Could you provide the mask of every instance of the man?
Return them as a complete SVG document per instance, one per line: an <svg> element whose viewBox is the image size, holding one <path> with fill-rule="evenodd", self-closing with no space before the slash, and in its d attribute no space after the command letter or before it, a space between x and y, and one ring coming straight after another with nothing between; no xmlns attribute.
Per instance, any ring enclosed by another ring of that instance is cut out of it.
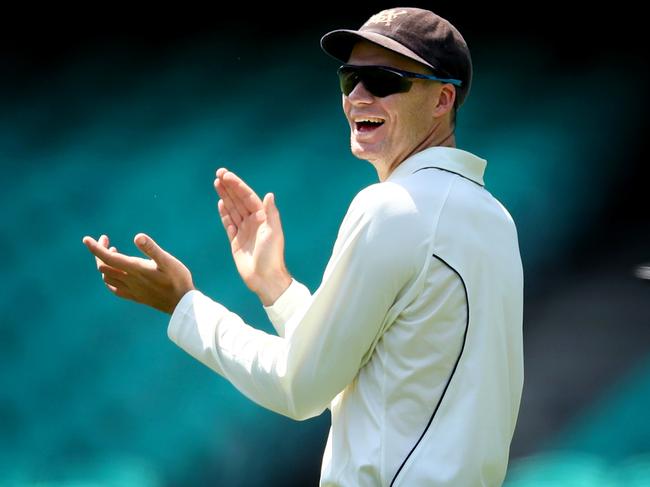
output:
<svg viewBox="0 0 650 487"><path fill-rule="evenodd" d="M139 301L172 314L168 337L193 356L234 384L244 395L272 410L301 421L331 409L332 423L322 463L321 486L401 485L494 486L503 482L522 389L522 272L515 226L508 212L484 188L483 177L486 161L455 147L455 113L469 92L473 67L465 40L450 23L429 11L402 7L374 14L358 31L340 30L327 33L320 42L325 51L345 64L339 71L344 113L350 125L352 154L373 164L381 181L362 190L354 199L344 219L320 285L313 295L290 275L285 266L282 226L272 193L261 200L238 176L222 167L214 184L220 197L218 207L238 271L249 288L258 295L279 335L270 335L248 326L234 313L194 289L189 270L145 235L137 234L135 242L151 261L118 254L103 235L98 243L86 236L84 242L95 256L108 288L119 296Z"/></svg>

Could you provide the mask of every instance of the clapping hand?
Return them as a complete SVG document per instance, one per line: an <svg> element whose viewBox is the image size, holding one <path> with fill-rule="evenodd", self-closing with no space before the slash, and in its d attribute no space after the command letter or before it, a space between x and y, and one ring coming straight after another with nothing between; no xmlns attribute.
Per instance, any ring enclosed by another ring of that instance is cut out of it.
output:
<svg viewBox="0 0 650 487"><path fill-rule="evenodd" d="M247 286L256 293L265 306L272 304L287 288L291 283L291 277L284 262L284 237L278 210L272 193L266 194L263 200L240 178L234 173L223 168L217 170L214 186L220 198L218 208L221 220L231 245L232 255L239 273Z"/></svg>
<svg viewBox="0 0 650 487"><path fill-rule="evenodd" d="M150 306L161 311L171 314L183 295L194 288L191 274L185 265L173 256L159 247L154 240L144 234L139 234L133 239L136 245L149 259L129 256L119 253L115 247L108 248L109 244L109 237L103 234L97 241L88 236L83 238L83 242L95 257L98 271L102 274L102 278L109 290L119 297L127 299Z"/></svg>

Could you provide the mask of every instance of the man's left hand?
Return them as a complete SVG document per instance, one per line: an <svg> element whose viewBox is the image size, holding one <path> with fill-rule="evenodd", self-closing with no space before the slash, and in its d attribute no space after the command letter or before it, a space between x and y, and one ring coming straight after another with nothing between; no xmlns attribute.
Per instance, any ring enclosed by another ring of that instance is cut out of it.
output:
<svg viewBox="0 0 650 487"><path fill-rule="evenodd" d="M191 273L183 263L161 248L147 235L140 233L134 239L136 246L151 259L128 256L120 253L114 248L108 248L109 243L108 236L102 235L98 242L89 236L83 237L83 242L96 258L97 267L108 289L119 297L147 305L164 312L171 314L182 297L189 291L194 289Z"/></svg>

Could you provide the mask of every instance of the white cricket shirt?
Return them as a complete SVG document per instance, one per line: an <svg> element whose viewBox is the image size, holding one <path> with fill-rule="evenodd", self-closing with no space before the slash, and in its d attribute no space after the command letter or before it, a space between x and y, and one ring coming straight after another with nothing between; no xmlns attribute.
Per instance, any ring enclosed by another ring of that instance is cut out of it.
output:
<svg viewBox="0 0 650 487"><path fill-rule="evenodd" d="M522 327L523 277L515 225L507 210L482 186L486 161L458 148L432 147L412 156L399 165L386 181L366 187L354 198L342 223L320 286L313 295L296 281L266 310L279 336L271 335L246 325L240 317L198 291L189 291L176 306L167 333L177 345L225 378L250 399L271 410L300 421L315 416L330 407L332 422L323 458L320 486L497 486L503 483L523 385Z"/></svg>

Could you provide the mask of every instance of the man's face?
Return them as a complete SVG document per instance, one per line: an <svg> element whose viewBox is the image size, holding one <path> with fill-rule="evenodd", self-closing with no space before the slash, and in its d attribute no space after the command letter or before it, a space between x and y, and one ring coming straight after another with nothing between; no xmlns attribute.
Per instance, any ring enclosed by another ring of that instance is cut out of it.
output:
<svg viewBox="0 0 650 487"><path fill-rule="evenodd" d="M434 140L441 121L435 112L442 84L427 80L413 79L413 84L409 92L392 94L384 97L373 96L360 81L348 96L343 95L343 109L351 130L351 151L358 158L370 161L377 169L382 179L407 157L433 144L429 143ZM426 68L413 60L368 42L362 41L355 45L348 62L353 65L381 65L426 74ZM369 118L373 121L384 121L378 126L364 123L359 121Z"/></svg>

